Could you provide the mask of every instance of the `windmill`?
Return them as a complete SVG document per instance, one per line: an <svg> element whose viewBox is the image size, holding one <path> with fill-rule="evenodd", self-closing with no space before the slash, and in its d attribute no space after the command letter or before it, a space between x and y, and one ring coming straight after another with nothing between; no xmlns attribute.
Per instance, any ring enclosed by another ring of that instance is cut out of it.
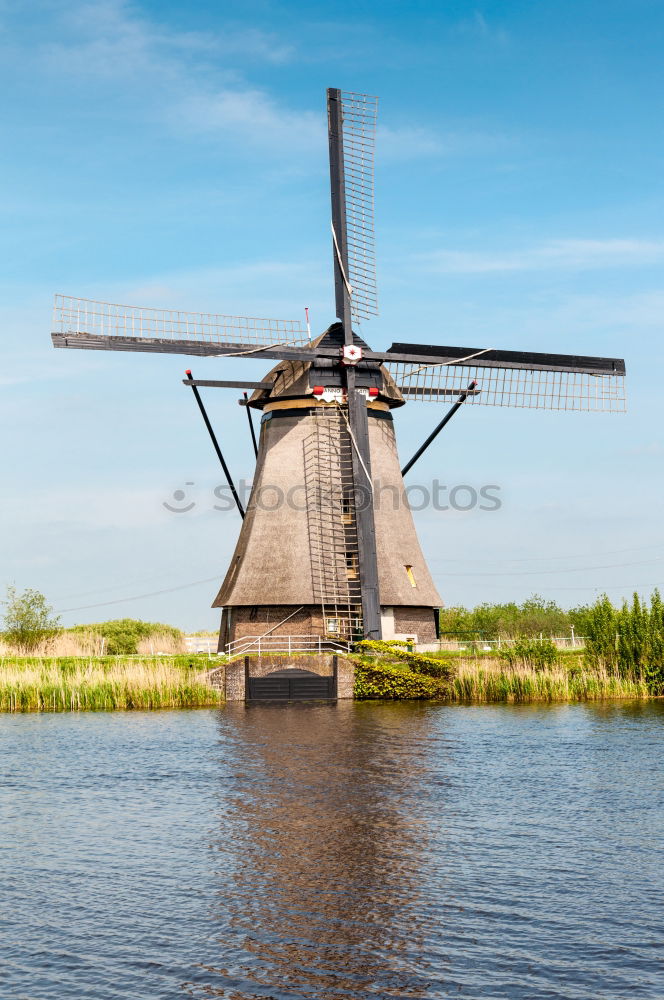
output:
<svg viewBox="0 0 664 1000"><path fill-rule="evenodd" d="M55 347L164 353L278 361L261 382L196 380L188 369L185 383L193 389L243 520L233 559L213 606L223 608L219 648L238 649L262 636L307 635L345 640L410 635L425 643L435 637L434 613L441 603L418 542L410 510L403 500L403 477L461 405L486 405L567 410L624 411L624 363L621 359L397 342L385 350L372 350L352 327L377 314L374 226L373 168L377 98L329 88L327 100L336 322L312 342L308 334L308 323L131 307L56 296L53 341ZM245 512L198 392L202 386L253 389L251 397L243 394L253 438L252 410L262 411L253 490ZM409 401L454 402L413 458L400 470L391 411Z"/></svg>

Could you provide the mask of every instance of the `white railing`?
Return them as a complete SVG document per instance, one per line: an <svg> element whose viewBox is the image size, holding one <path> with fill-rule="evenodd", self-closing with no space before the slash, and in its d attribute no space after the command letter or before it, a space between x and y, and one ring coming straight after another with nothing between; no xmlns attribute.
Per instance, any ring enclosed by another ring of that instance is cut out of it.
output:
<svg viewBox="0 0 664 1000"><path fill-rule="evenodd" d="M254 636L247 636L237 639L226 645L226 652L229 657L241 655L266 655L272 653L282 652L291 654L302 653L341 651L348 652L351 648L351 642L341 638L337 639L323 636L279 635Z"/></svg>
<svg viewBox="0 0 664 1000"><path fill-rule="evenodd" d="M185 636L184 641L186 652L191 653L202 653L217 654L218 638L215 634L215 636Z"/></svg>
<svg viewBox="0 0 664 1000"><path fill-rule="evenodd" d="M427 644L427 649L445 651L482 651L486 652L503 649L513 645L520 640L513 638L500 638L488 640L478 639L438 640L433 644ZM534 641L551 641L558 649L579 649L585 647L585 636L575 636L558 637L538 636L532 637ZM416 647L422 651L422 646Z"/></svg>

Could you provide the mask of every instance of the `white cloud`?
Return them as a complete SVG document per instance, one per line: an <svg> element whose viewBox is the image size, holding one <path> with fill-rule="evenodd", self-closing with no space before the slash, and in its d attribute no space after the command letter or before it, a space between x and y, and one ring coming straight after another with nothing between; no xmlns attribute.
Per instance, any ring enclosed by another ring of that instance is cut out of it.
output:
<svg viewBox="0 0 664 1000"><path fill-rule="evenodd" d="M251 146L269 147L272 151L287 151L300 155L311 152L323 155L327 139L327 130L323 102L316 111L297 111L280 106L271 96L260 90L229 86L213 92L198 91L187 96L169 110L169 116L179 129L193 133L217 134L221 137L240 136ZM429 156L464 155L503 147L509 141L503 136L474 132L439 132L420 126L389 127L379 125L376 134L376 150L381 160L400 161Z"/></svg>
<svg viewBox="0 0 664 1000"><path fill-rule="evenodd" d="M282 107L263 90L239 88L223 88L214 92L198 91L190 94L172 106L168 117L183 130L195 133L212 133L227 137L229 133L236 137L240 135L249 144L299 151L323 145L326 135L324 117L321 112L295 111Z"/></svg>
<svg viewBox="0 0 664 1000"><path fill-rule="evenodd" d="M291 61L298 54L291 42L257 28L223 27L215 31L176 31L164 23L149 18L123 0L102 0L65 5L50 33L57 39L31 45L15 57L31 65L33 73L56 77L59 84L74 81L97 93L102 104L130 99L133 117L167 127L175 134L188 137L194 135L218 136L224 142L241 140L243 146L275 154L294 153L299 159L311 151L324 154L326 139L325 111L322 95L317 95L315 110L290 108L263 88L248 85L244 70L255 63L277 65ZM378 140L381 158L401 160L433 155L456 155L504 146L504 138L473 132L439 132L413 124L392 128L379 125Z"/></svg>
<svg viewBox="0 0 664 1000"><path fill-rule="evenodd" d="M510 35L504 28L498 27L488 21L484 14L480 11L475 9L471 17L460 22L457 26L457 33L461 35L493 43L494 45L505 46L510 40Z"/></svg>
<svg viewBox="0 0 664 1000"><path fill-rule="evenodd" d="M547 313L560 326L600 330L625 328L632 331L657 330L661 332L664 325L664 290L645 290L631 294L616 295L608 292L604 295L574 295L566 298L565 302Z"/></svg>
<svg viewBox="0 0 664 1000"><path fill-rule="evenodd" d="M379 125L377 129L377 148L381 158L395 161L406 160L432 155L438 157L474 154L502 149L511 144L512 140L505 135L478 131L448 131L441 132L417 126L409 126L393 128Z"/></svg>
<svg viewBox="0 0 664 1000"><path fill-rule="evenodd" d="M275 64L287 62L294 54L294 46L258 29L228 29L218 32L175 31L143 16L123 0L102 0L97 2L69 6L65 11L63 27L67 40L51 43L41 48L37 55L49 68L79 76L118 78L124 80L143 75L163 74L162 83L183 74L187 59L196 58L199 67L206 68L206 57L211 65L223 56L230 61L231 57Z"/></svg>
<svg viewBox="0 0 664 1000"><path fill-rule="evenodd" d="M318 261L305 261L289 259L255 261L222 267L188 269L150 276L134 282L112 283L105 286L105 294L125 303L228 314L245 314L294 318L302 313L299 293L303 288L309 290L310 299L305 304L313 305L316 298L328 295L327 274Z"/></svg>
<svg viewBox="0 0 664 1000"><path fill-rule="evenodd" d="M559 269L590 269L644 265L655 263L664 260L664 241L659 240L617 239L594 240L589 238L556 240L526 249L490 252L477 251L439 250L423 256L423 260L435 271L441 273L469 273L514 272Z"/></svg>

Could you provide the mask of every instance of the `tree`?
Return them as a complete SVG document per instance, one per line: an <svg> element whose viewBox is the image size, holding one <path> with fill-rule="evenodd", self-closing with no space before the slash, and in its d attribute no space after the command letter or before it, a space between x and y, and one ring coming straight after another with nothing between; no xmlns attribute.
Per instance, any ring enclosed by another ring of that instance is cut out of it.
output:
<svg viewBox="0 0 664 1000"><path fill-rule="evenodd" d="M6 599L4 603L6 609L3 620L4 638L7 643L21 653L30 654L42 643L52 639L58 633L60 619L52 614L53 609L48 604L44 595L34 589L27 589L20 594L14 586L8 586Z"/></svg>
<svg viewBox="0 0 664 1000"><path fill-rule="evenodd" d="M441 634L464 634L466 638L492 639L525 636L537 637L544 633L546 637L568 635L571 623L568 612L564 611L553 601L549 601L535 594L518 606L515 602L500 604L483 603L470 610L460 607L442 609L439 616Z"/></svg>

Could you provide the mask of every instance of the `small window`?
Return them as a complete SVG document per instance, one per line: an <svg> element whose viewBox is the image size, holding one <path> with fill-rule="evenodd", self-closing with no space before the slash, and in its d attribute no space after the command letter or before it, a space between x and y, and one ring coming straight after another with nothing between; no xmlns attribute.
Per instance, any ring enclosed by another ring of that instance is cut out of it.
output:
<svg viewBox="0 0 664 1000"><path fill-rule="evenodd" d="M326 631L329 633L338 633L340 629L340 623L338 618L327 618L326 621Z"/></svg>
<svg viewBox="0 0 664 1000"><path fill-rule="evenodd" d="M346 569L348 579L353 579L357 577L357 553L347 551L345 555Z"/></svg>
<svg viewBox="0 0 664 1000"><path fill-rule="evenodd" d="M417 586L412 567L411 565L406 565L405 568L410 584L414 588Z"/></svg>
<svg viewBox="0 0 664 1000"><path fill-rule="evenodd" d="M352 523L352 509L350 496L342 496L341 501L341 508L342 522L346 524Z"/></svg>

